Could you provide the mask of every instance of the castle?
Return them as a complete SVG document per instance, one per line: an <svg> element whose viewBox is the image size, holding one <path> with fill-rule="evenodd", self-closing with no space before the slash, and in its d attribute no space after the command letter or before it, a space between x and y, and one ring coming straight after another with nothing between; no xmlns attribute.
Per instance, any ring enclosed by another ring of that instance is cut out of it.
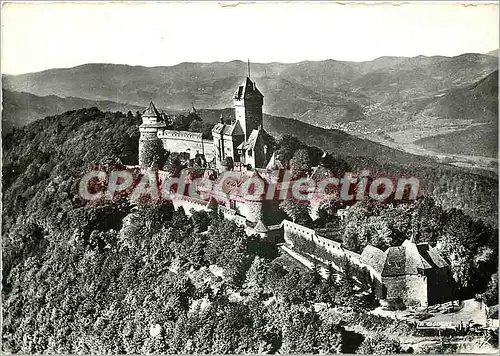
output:
<svg viewBox="0 0 500 356"><path fill-rule="evenodd" d="M244 169L264 168L272 153L265 141L265 132L263 128L263 95L257 88L255 82L247 77L237 89L233 98L235 118L231 123L225 124L222 115L219 123L212 128L213 140L203 139L202 133L171 130L167 129L167 118L164 114L160 113L152 102L142 115L142 123L139 127L140 132L139 149L139 164L143 167L149 167L156 162L150 158L158 149L158 139L162 144L165 151L183 153L192 159L202 154L207 162L214 162L214 168L220 171L230 169Z"/></svg>
<svg viewBox="0 0 500 356"><path fill-rule="evenodd" d="M258 180L264 186L280 184L271 173L271 168L279 167L275 156L266 141L266 133L263 128L263 95L248 75L233 96L235 119L226 124L223 118L211 129L213 140L204 139L202 133L167 129L168 119L165 114L160 113L152 102L142 115L142 123L139 127L140 132L139 149L139 162L142 169L155 166L161 148L169 152L182 153L192 160L200 156L212 163L202 169L202 175L209 176L214 185L218 185L221 171L233 171L231 184L221 184L221 190L206 189L209 199L198 199L182 194L172 197L172 203L177 211L181 206L188 215L193 211L216 209L228 219L243 227L248 234L256 234L272 242L285 242L287 252L294 248L292 236L314 243L318 251L322 249L334 256L340 256L370 272L377 299L390 305L431 305L453 299L453 286L449 264L428 244L417 244L407 240L400 246L389 248L384 252L373 246L367 246L360 254L344 249L340 243L319 235L317 231L286 220L286 216L278 207L280 201L277 196L271 197L241 195L240 188L248 180ZM318 166L312 175L325 174L324 167ZM169 178L167 172L159 171L160 182ZM204 186L199 186L199 193L204 193ZM309 257L321 260L317 255Z"/></svg>
<svg viewBox="0 0 500 356"><path fill-rule="evenodd" d="M171 200L176 209L182 206L185 212L189 214L191 210L204 210L216 208L227 218L245 227L248 233L254 233L273 241L280 238L281 231L280 224L283 218L278 209L279 201L269 201L261 197L238 196L241 185L249 179L261 181L263 186L272 183L269 171L265 169L267 163L272 160L272 151L266 141L266 133L263 128L263 95L248 75L243 82L236 90L233 99L235 119L227 124L221 115L220 121L214 125L211 131L213 140L204 139L201 133L168 129L170 119L164 114L159 112L152 101L142 114L142 123L139 127L140 134L139 143L139 163L142 168L154 167L158 161L161 148L168 152L180 153L191 160L201 156L204 162L210 162L203 167L206 174L212 174L215 184L220 172L234 171L232 186L223 186L222 192L210 191L208 200L197 199L186 196L178 196ZM168 179L166 172L159 172L160 180ZM203 186L198 189L203 193ZM191 113L197 112L193 107Z"/></svg>

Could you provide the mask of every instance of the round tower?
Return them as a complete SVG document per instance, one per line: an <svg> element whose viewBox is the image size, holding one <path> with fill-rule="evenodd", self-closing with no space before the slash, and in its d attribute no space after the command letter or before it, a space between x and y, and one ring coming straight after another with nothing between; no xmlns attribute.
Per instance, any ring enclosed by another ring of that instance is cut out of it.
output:
<svg viewBox="0 0 500 356"><path fill-rule="evenodd" d="M166 127L165 123L161 121L161 115L152 102L150 102L149 107L145 109L142 115L142 123L139 127L140 134L139 143L139 165L143 168L150 168L158 165L161 151L163 145L161 141L158 137L158 131L161 129Z"/></svg>
<svg viewBox="0 0 500 356"><path fill-rule="evenodd" d="M242 192L246 207L246 216L247 220L257 223L259 221L266 220L265 213L266 193L268 188L268 184L266 180L262 178L258 171L253 170L245 180L242 186L243 192Z"/></svg>

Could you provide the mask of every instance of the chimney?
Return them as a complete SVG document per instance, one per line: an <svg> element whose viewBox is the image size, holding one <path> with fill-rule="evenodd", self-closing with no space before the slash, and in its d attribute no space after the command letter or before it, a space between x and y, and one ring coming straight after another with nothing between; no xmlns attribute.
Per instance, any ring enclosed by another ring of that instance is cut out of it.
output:
<svg viewBox="0 0 500 356"><path fill-rule="evenodd" d="M221 124L224 124L224 119L222 113L221 113L219 121Z"/></svg>

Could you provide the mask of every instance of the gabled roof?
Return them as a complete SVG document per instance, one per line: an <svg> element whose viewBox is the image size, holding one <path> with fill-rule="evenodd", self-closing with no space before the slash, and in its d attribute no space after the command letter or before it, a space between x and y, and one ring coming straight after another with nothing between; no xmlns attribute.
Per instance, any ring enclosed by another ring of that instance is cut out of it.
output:
<svg viewBox="0 0 500 356"><path fill-rule="evenodd" d="M263 98L263 96L261 92L257 89L255 82L252 82L250 78L246 77L242 84L238 87L233 98L239 100L243 99L247 99L250 95L256 95L262 98Z"/></svg>
<svg viewBox="0 0 500 356"><path fill-rule="evenodd" d="M391 247L386 251L386 257L382 271L382 276L391 276L402 275L406 274L405 263L406 260L405 247L401 246Z"/></svg>
<svg viewBox="0 0 500 356"><path fill-rule="evenodd" d="M152 101L151 101L149 105L143 112L142 116L151 117L156 117L160 118L161 116L160 112L157 109Z"/></svg>
<svg viewBox="0 0 500 356"><path fill-rule="evenodd" d="M285 168L281 161L276 157L276 152L273 152L273 153L266 167L267 170L283 169Z"/></svg>
<svg viewBox="0 0 500 356"><path fill-rule="evenodd" d="M242 129L241 126L238 121L236 121L232 124L228 124L218 123L213 127L212 132L227 136L237 136L242 135L244 134Z"/></svg>
<svg viewBox="0 0 500 356"><path fill-rule="evenodd" d="M249 149L254 149L259 136L262 136L262 130L258 130L254 129L251 133L247 140L242 142L237 148L238 149L248 150Z"/></svg>
<svg viewBox="0 0 500 356"><path fill-rule="evenodd" d="M371 245L367 245L363 250L361 256L361 261L366 264L372 266L377 273L381 273L384 267L386 255L383 251Z"/></svg>

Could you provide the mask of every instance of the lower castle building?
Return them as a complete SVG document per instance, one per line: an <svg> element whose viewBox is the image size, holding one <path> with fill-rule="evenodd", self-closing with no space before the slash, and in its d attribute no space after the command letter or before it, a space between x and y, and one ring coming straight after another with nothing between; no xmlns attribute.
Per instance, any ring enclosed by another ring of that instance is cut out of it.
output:
<svg viewBox="0 0 500 356"><path fill-rule="evenodd" d="M454 300L455 293L453 279L449 265L436 249L425 243L416 244L411 240L405 240L401 246L389 247L385 252L373 246L366 246L361 255L361 261L371 269L378 282L375 293L377 298L389 305L398 306L428 306Z"/></svg>

